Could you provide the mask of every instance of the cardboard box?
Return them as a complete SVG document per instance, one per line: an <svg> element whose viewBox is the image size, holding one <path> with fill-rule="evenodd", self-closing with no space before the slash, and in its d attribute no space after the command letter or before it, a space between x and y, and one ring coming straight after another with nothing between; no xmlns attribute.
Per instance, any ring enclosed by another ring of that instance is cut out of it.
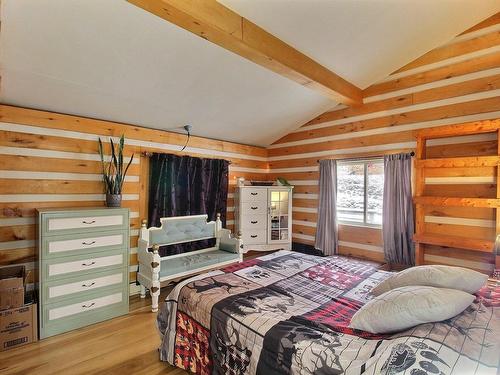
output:
<svg viewBox="0 0 500 375"><path fill-rule="evenodd" d="M24 292L25 270L25 266L12 266L0 268L0 310L16 308L24 306Z"/></svg>
<svg viewBox="0 0 500 375"><path fill-rule="evenodd" d="M7 310L0 311L0 351L2 351L20 346L37 341L37 305L30 296L27 296L27 300L31 299L30 303L23 306Z"/></svg>

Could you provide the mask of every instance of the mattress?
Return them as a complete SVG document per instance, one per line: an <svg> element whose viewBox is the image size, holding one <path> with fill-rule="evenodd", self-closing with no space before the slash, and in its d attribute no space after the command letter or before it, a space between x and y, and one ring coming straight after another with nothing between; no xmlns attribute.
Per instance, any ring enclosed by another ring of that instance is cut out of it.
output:
<svg viewBox="0 0 500 375"><path fill-rule="evenodd" d="M253 259L183 281L174 288L161 306L157 321L161 339L160 358L180 368L199 374L388 374L408 374L415 375L438 374L497 374L500 349L500 289L495 285L486 286L479 291L474 302L464 312L449 320L420 325L408 330L389 335L376 335L349 328L350 319L357 310L371 299L370 289L391 274L380 269L380 264L339 256L319 257L288 251L279 252Z"/></svg>

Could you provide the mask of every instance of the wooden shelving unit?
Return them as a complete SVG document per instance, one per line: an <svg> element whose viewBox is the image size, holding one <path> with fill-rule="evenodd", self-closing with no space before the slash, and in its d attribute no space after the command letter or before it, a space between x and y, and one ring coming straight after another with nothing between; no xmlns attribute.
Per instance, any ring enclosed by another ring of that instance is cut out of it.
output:
<svg viewBox="0 0 500 375"><path fill-rule="evenodd" d="M426 142L431 139L463 136L484 133L497 133L500 140L500 119L496 119L434 128L421 130L417 134L417 142L415 166L415 196L414 201L416 208L416 231L414 238L416 253L416 265L424 264L425 245L433 245L489 253L494 253L495 238L479 239L463 236L453 236L425 232L425 206L432 206L437 208L450 207L492 208L496 210L496 217L495 230L496 236L500 235L500 141L497 150L497 155L489 156L444 158L426 158ZM425 196L425 183L426 170L430 168L473 168L475 167L495 167L495 177L497 181L496 190L496 198L430 196ZM500 255L495 258L496 268L500 268Z"/></svg>
<svg viewBox="0 0 500 375"><path fill-rule="evenodd" d="M494 245L494 241L483 240L457 236L446 236L434 234L414 234L414 241L417 243L427 244L441 246L451 247L469 250L485 252L491 252Z"/></svg>
<svg viewBox="0 0 500 375"><path fill-rule="evenodd" d="M437 168L441 167L445 168L456 167L474 167L497 166L500 161L500 156L484 156L480 157L466 157L448 158L416 160L417 167L426 168L424 167L433 168Z"/></svg>
<svg viewBox="0 0 500 375"><path fill-rule="evenodd" d="M414 200L414 204L437 206L445 206L468 207L474 207L497 208L500 206L500 199L496 198L473 198L451 197L445 197L423 196L416 196Z"/></svg>

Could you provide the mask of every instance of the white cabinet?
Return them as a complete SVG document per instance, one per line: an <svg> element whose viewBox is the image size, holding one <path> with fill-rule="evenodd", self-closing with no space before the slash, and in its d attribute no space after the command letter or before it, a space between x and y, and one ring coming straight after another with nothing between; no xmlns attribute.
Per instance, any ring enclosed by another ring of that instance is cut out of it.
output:
<svg viewBox="0 0 500 375"><path fill-rule="evenodd" d="M291 250L292 230L292 186L238 186L235 195L235 232L240 233L245 253L250 250L265 251L282 249Z"/></svg>

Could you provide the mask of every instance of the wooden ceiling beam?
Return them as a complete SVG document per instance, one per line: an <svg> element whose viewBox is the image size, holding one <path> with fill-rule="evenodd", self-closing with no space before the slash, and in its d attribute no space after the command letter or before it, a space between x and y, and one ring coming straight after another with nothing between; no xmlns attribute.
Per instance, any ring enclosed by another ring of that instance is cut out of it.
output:
<svg viewBox="0 0 500 375"><path fill-rule="evenodd" d="M362 104L362 90L292 47L236 13L214 0L126 0L129 2L174 24L247 59L253 62L314 90L340 103L348 105L357 105Z"/></svg>

